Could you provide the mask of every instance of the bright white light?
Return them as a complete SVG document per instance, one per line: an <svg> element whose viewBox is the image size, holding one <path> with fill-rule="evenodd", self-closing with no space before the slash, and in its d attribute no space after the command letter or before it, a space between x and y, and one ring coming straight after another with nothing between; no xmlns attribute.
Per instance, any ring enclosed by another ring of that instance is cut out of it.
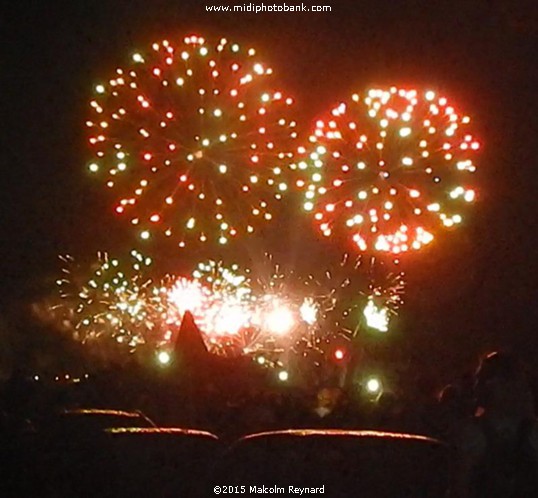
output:
<svg viewBox="0 0 538 498"><path fill-rule="evenodd" d="M382 385L379 379L375 377L371 377L366 383L366 388L368 392L372 394L376 394L380 392L382 387Z"/></svg>
<svg viewBox="0 0 538 498"><path fill-rule="evenodd" d="M435 92L434 92L430 90L426 92L425 96L427 100L432 101L435 97Z"/></svg>
<svg viewBox="0 0 538 498"><path fill-rule="evenodd" d="M222 300L220 305L216 303L208 309L205 314L205 318L210 324L210 328L211 332L220 335L237 335L241 329L249 325L250 318L250 314L243 304L233 304L229 303L229 300Z"/></svg>
<svg viewBox="0 0 538 498"><path fill-rule="evenodd" d="M278 377L280 381L285 382L289 379L289 375L287 371L283 370L279 372Z"/></svg>
<svg viewBox="0 0 538 498"><path fill-rule="evenodd" d="M170 363L171 359L171 354L166 351L160 351L157 356L158 362L162 365L167 365Z"/></svg>
<svg viewBox="0 0 538 498"><path fill-rule="evenodd" d="M300 308L300 314L303 321L309 325L313 325L317 320L318 309L317 305L312 298L305 298Z"/></svg>
<svg viewBox="0 0 538 498"><path fill-rule="evenodd" d="M192 312L194 314L204 306L206 300L207 294L204 288L196 281L192 281L185 278L180 278L175 283L173 287L168 294L168 300L178 309L181 314L184 314L187 310Z"/></svg>
<svg viewBox="0 0 538 498"><path fill-rule="evenodd" d="M472 190L467 190L464 195L464 200L467 202L471 202L474 200L475 196L475 192Z"/></svg>
<svg viewBox="0 0 538 498"><path fill-rule="evenodd" d="M277 299L271 303L271 304L264 317L264 327L271 333L277 335L283 335L289 332L295 326L295 318L290 308L286 304L280 303Z"/></svg>
<svg viewBox="0 0 538 498"><path fill-rule="evenodd" d="M375 329L381 332L387 332L388 330L389 319L388 312L387 308L378 308L374 303L372 298L369 298L368 302L364 309L363 313L366 319L367 326L371 328Z"/></svg>

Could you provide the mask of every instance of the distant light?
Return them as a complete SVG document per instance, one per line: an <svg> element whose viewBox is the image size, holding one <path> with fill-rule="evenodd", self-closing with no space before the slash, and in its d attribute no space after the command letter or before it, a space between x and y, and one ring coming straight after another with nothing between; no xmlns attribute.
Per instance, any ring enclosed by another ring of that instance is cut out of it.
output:
<svg viewBox="0 0 538 498"><path fill-rule="evenodd" d="M283 370L279 372L278 377L280 381L285 382L289 379L289 375L287 371Z"/></svg>
<svg viewBox="0 0 538 498"><path fill-rule="evenodd" d="M335 359L341 361L339 360L343 360L345 356L345 353L343 349L337 349L334 354Z"/></svg>
<svg viewBox="0 0 538 498"><path fill-rule="evenodd" d="M371 377L366 383L366 388L369 393L374 394L378 394L381 390L382 386L381 382L378 378L374 377Z"/></svg>
<svg viewBox="0 0 538 498"><path fill-rule="evenodd" d="M169 352L165 351L160 351L157 356L157 359L160 364L164 366L164 365L168 365L171 361L171 356Z"/></svg>

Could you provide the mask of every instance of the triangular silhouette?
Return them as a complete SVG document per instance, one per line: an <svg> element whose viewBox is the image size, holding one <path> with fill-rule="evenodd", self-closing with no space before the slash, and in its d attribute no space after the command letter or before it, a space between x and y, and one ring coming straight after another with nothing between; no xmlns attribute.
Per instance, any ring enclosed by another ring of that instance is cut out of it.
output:
<svg viewBox="0 0 538 498"><path fill-rule="evenodd" d="M190 312L186 312L175 338L174 348L175 368L169 370L171 374L180 371L186 392L192 397L191 401L195 400L197 395L208 385L213 385L220 389L228 389L232 386L236 389L246 390L250 385L257 385L264 372L248 356L225 357L211 353L206 346L201 332L194 320L193 316Z"/></svg>
<svg viewBox="0 0 538 498"><path fill-rule="evenodd" d="M192 359L196 360L205 357L209 354L201 333L194 320L192 313L188 311L186 311L183 317L180 328L176 336L174 348L174 354L185 360Z"/></svg>

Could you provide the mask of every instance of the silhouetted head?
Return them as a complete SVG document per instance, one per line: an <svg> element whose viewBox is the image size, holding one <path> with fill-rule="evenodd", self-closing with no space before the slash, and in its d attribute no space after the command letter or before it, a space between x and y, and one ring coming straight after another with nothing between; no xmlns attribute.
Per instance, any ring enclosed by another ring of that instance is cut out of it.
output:
<svg viewBox="0 0 538 498"><path fill-rule="evenodd" d="M486 354L482 359L476 373L476 378L477 382L484 382L493 379L501 378L507 380L513 380L523 376L523 370L519 361L512 355L508 353L495 351Z"/></svg>
<svg viewBox="0 0 538 498"><path fill-rule="evenodd" d="M475 392L478 405L486 411L495 412L506 415L529 415L532 410L532 395L525 371L520 362L513 355L502 352L490 352L483 358L475 375Z"/></svg>
<svg viewBox="0 0 538 498"><path fill-rule="evenodd" d="M437 394L437 399L440 405L446 406L453 405L459 402L461 397L461 390L455 384L449 384L442 388L442 390Z"/></svg>

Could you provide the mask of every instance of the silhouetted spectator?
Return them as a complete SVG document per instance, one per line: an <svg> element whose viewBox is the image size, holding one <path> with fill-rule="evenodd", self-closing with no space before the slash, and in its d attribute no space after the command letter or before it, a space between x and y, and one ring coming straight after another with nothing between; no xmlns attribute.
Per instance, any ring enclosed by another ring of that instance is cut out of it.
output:
<svg viewBox="0 0 538 498"><path fill-rule="evenodd" d="M35 392L35 387L32 381L28 379L26 375L19 369L15 369L5 387L3 394L5 410L14 417L23 419L29 415Z"/></svg>
<svg viewBox="0 0 538 498"><path fill-rule="evenodd" d="M403 415L403 407L399 399L394 392L384 391L379 398L377 403L378 417L378 428L382 430L396 431L400 431L404 430Z"/></svg>
<svg viewBox="0 0 538 498"><path fill-rule="evenodd" d="M483 359L477 372L475 390L477 406L476 415L464 424L457 438L460 460L460 465L455 496L478 498L518 498L538 496L538 428L534 414L532 394L525 374L519 363L510 355L496 352L489 354Z"/></svg>
<svg viewBox="0 0 538 498"><path fill-rule="evenodd" d="M333 388L325 387L317 392L315 404L311 412L309 426L314 428L318 427L329 428L342 428L345 426L347 413L343 401L343 395L341 389L334 387Z"/></svg>
<svg viewBox="0 0 538 498"><path fill-rule="evenodd" d="M474 415L474 402L471 406L461 387L456 384L448 384L441 390L437 396L437 405L431 425L433 429L433 436L445 440L452 440L456 432L460 430L462 426L468 419Z"/></svg>

